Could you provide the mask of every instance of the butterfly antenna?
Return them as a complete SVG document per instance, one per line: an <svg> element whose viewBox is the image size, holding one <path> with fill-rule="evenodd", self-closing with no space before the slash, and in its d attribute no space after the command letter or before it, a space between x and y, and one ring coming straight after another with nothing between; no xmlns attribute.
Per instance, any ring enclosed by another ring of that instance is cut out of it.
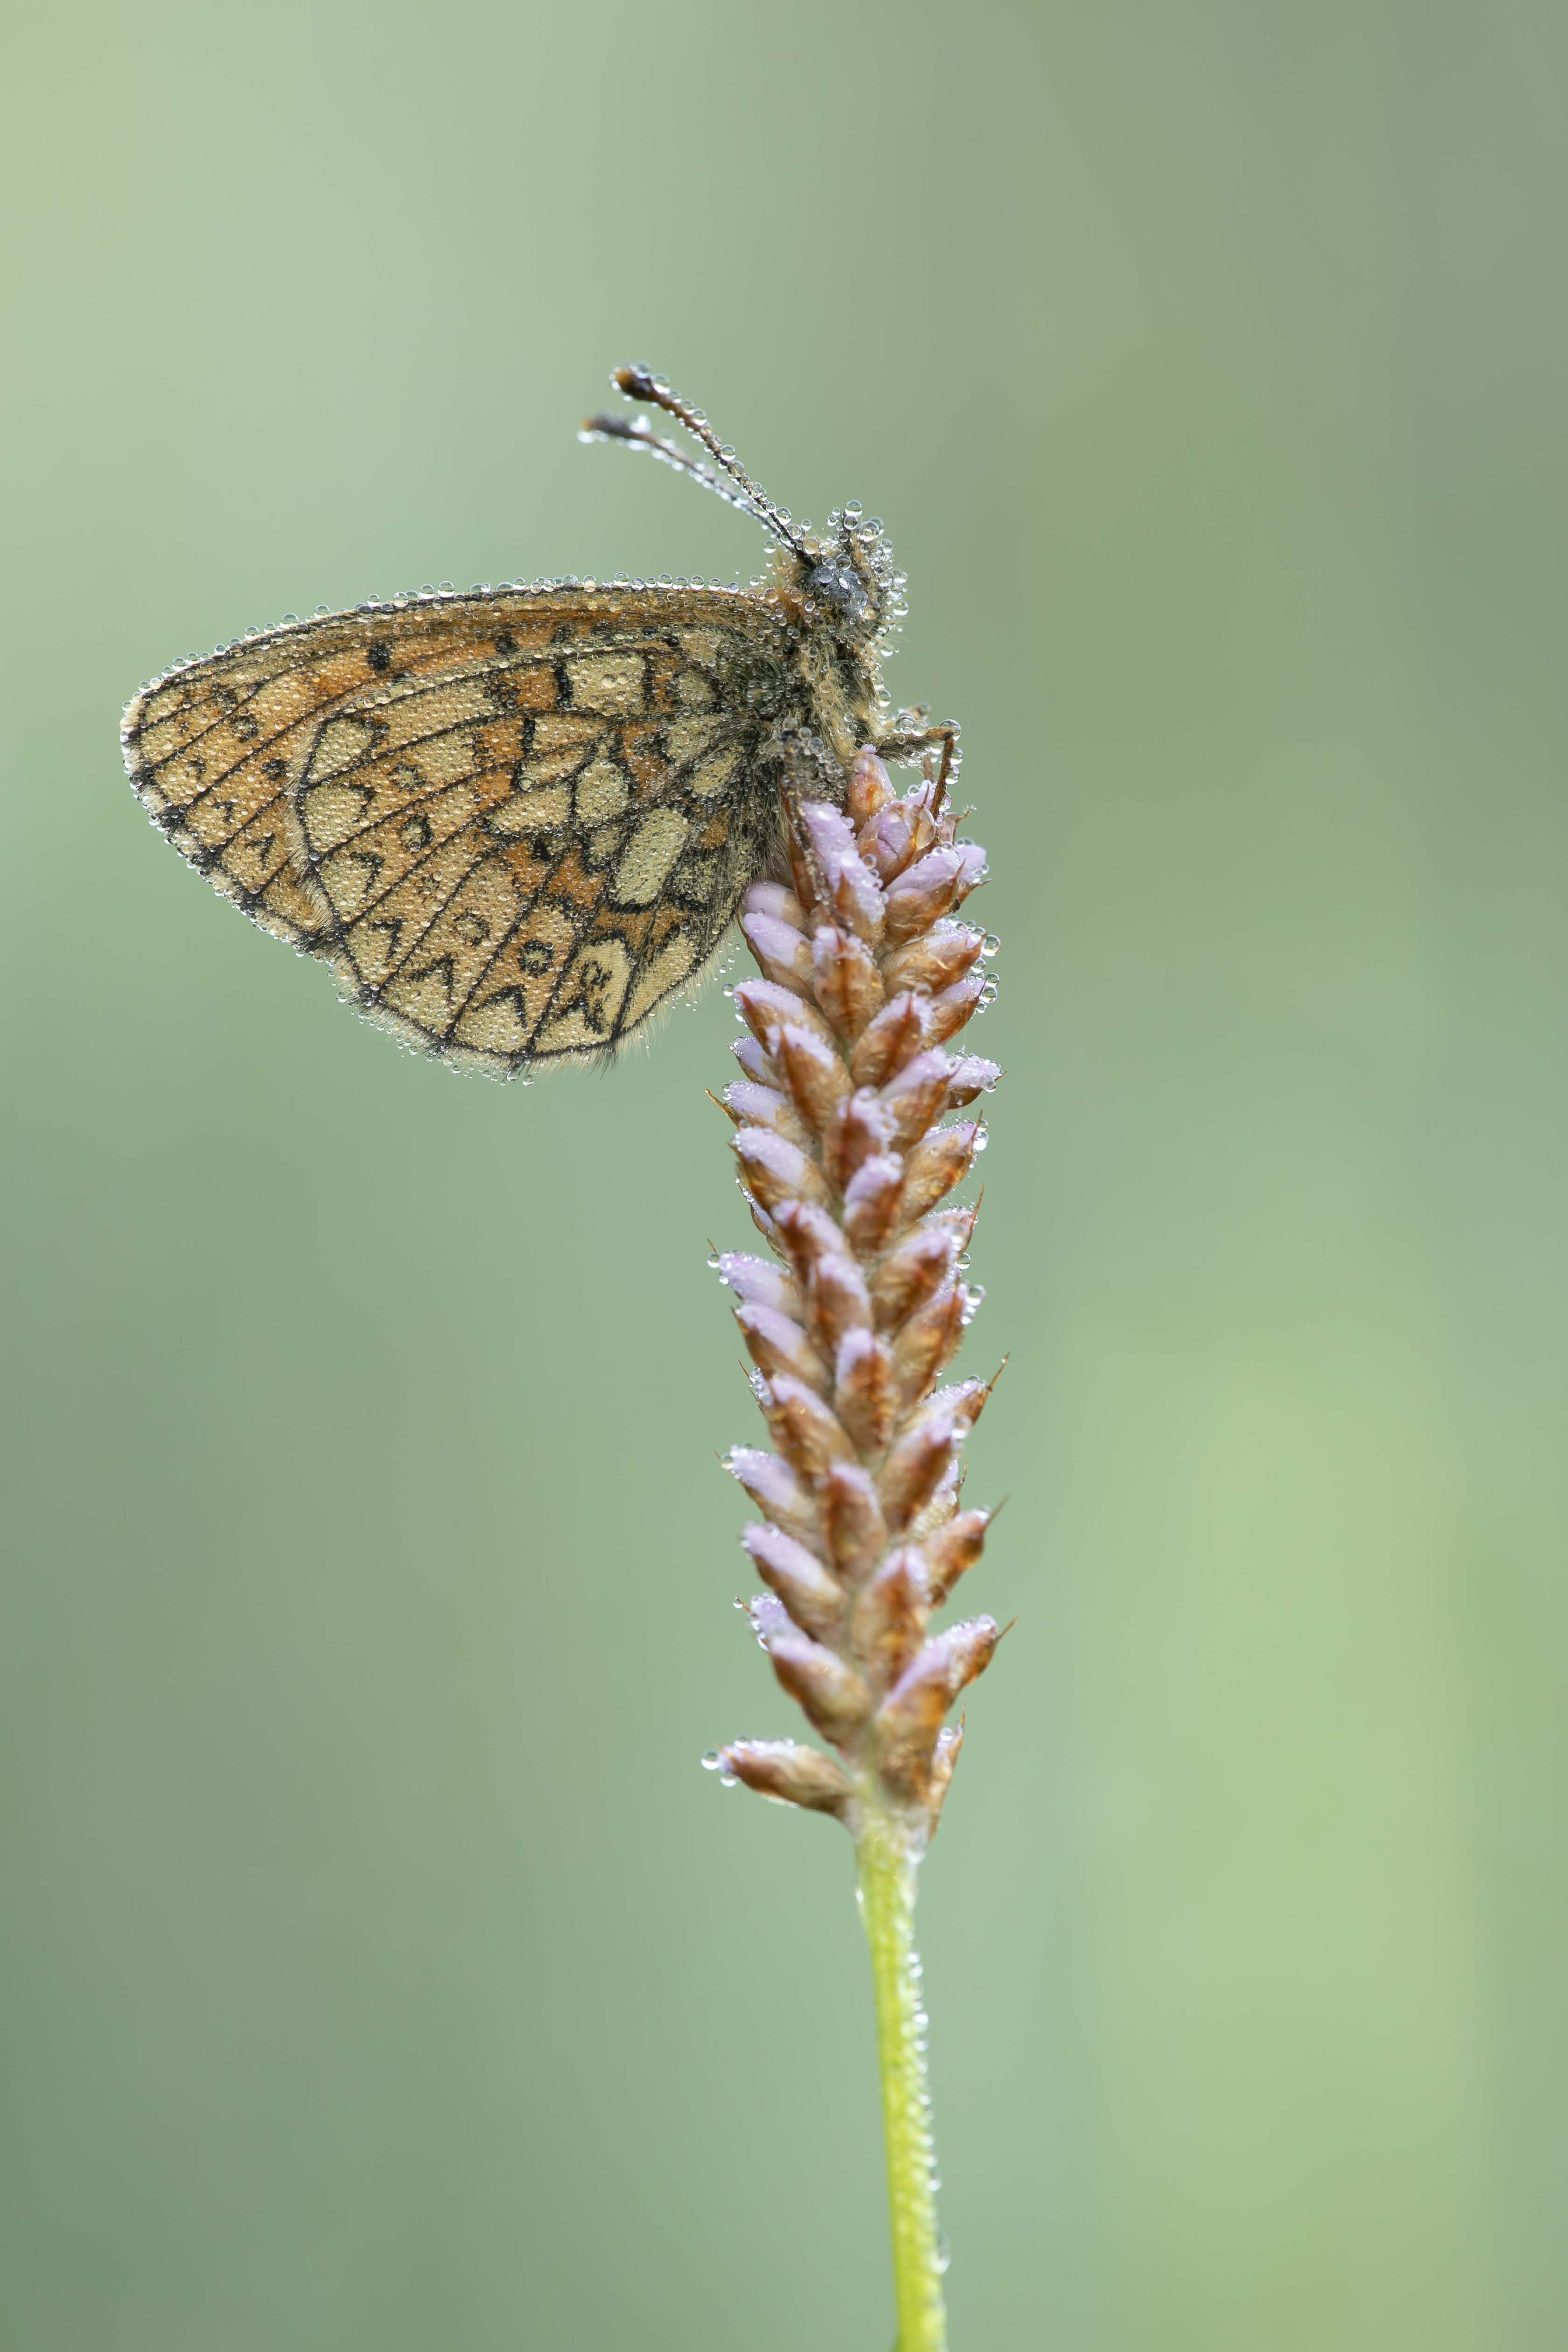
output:
<svg viewBox="0 0 1568 2352"><path fill-rule="evenodd" d="M584 438L615 438L643 447L696 478L734 506L750 513L795 553L805 553L805 535L795 529L789 517L754 482L726 446L721 444L703 414L680 398L665 381L642 366L625 366L613 371L611 383L628 397L659 408L676 419L710 454L735 487L733 491L709 468L693 461L676 445L654 435L640 419L596 415L585 421L582 433Z"/></svg>
<svg viewBox="0 0 1568 2352"><path fill-rule="evenodd" d="M727 480L698 462L676 444L654 434L641 417L596 415L584 419L579 430L578 439L585 443L613 439L646 451L707 488L734 508L756 520L766 520L752 500Z"/></svg>

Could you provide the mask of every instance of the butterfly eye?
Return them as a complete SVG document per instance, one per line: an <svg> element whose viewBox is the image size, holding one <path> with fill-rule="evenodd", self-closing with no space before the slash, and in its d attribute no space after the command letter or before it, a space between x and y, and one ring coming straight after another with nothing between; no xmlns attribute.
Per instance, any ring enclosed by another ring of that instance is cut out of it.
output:
<svg viewBox="0 0 1568 2352"><path fill-rule="evenodd" d="M810 588L815 594L833 605L852 622L862 623L872 617L872 606L864 586L852 566L831 559L816 564L810 575Z"/></svg>

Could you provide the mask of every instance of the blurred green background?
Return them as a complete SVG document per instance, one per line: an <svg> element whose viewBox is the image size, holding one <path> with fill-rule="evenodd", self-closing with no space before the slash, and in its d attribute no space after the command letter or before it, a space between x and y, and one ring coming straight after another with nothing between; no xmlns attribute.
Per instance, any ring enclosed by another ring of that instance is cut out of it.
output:
<svg viewBox="0 0 1568 2352"><path fill-rule="evenodd" d="M698 1752L793 1720L732 1610L742 1504L712 1455L753 1430L707 1244L747 1239L716 1113L733 1022L717 988L616 1072L505 1090L416 1062L338 1007L331 978L241 922L153 835L121 778L115 725L139 679L254 625L437 578L756 569L756 529L652 467L573 439L617 360L667 369L796 514L855 495L888 520L914 586L894 690L962 718L1004 992L974 1043L1002 1059L971 1363L1013 1362L976 1444L973 1494L1013 1494L973 1603L1021 1622L970 1709L971 1742L923 1900L955 2352L1533 2352L1568 2338L1563 1542L1568 999L1563 258L1568 31L1551 6L1383 0L585 6L90 0L11 22L5 69L4 991L8 2061L0 2337L9 2352L882 2351L890 2332L866 1967L837 1834L717 1790Z"/></svg>

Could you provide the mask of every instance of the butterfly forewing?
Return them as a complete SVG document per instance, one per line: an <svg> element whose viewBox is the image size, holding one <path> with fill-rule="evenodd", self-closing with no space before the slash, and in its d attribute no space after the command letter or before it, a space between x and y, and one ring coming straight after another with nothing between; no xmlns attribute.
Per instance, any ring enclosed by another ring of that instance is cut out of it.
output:
<svg viewBox="0 0 1568 2352"><path fill-rule="evenodd" d="M759 754L783 685L785 651L775 610L763 595L702 590L572 588L442 597L298 624L174 672L142 694L126 717L126 756L138 793L185 855L257 921L328 961L368 1014L425 1049L508 1075L536 1060L595 1054L615 1045L712 959L745 887L765 862L775 823L774 782Z"/></svg>

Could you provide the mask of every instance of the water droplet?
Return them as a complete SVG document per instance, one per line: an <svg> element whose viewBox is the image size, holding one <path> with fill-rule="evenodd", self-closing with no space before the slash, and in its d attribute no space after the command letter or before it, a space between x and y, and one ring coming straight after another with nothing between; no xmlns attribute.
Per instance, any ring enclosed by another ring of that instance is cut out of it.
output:
<svg viewBox="0 0 1568 2352"><path fill-rule="evenodd" d="M994 957L1000 950L1001 942L998 937L993 933L987 933L982 947L981 953L984 958L988 959Z"/></svg>
<svg viewBox="0 0 1568 2352"><path fill-rule="evenodd" d="M952 2257L950 2245L945 2231L939 2227L934 2259L934 2266L939 2275L944 2275L950 2268Z"/></svg>
<svg viewBox="0 0 1568 2352"><path fill-rule="evenodd" d="M975 1133L973 1145L973 1152L977 1155L987 1149L989 1139L987 1130L982 1127Z"/></svg>

